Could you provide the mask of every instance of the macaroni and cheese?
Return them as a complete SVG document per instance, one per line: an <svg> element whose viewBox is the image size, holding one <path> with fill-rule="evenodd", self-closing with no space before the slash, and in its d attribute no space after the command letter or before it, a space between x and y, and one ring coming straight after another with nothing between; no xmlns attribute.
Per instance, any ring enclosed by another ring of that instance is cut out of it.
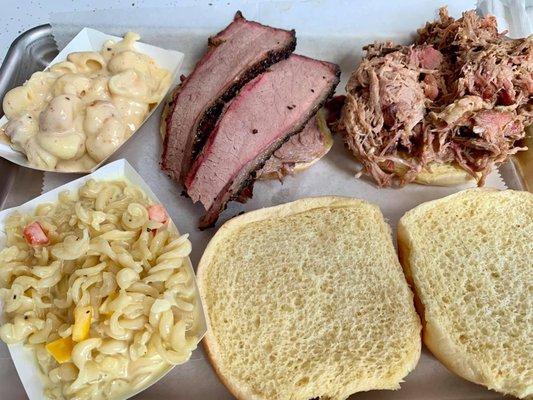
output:
<svg viewBox="0 0 533 400"><path fill-rule="evenodd" d="M39 168L64 171L87 171L110 155L139 128L151 109L158 104L168 90L171 77L168 71L159 67L149 56L135 51L134 46L140 35L129 32L120 42L107 41L100 52L76 52L68 55L67 60L50 66L46 71L34 73L26 83L9 91L3 99L3 109L9 122L1 129L8 138L13 148L26 154L30 164Z"/></svg>
<svg viewBox="0 0 533 400"><path fill-rule="evenodd" d="M23 343L33 350L43 375L46 397L50 399L112 399L142 389L172 365L186 362L199 341L202 328L201 309L188 256L192 248L187 235L179 235L169 220L164 207L152 203L140 189L124 181L89 181L76 193L62 192L57 203L40 204L32 215L16 213L8 218L5 228L7 239L6 247L0 251L0 291L6 323L0 327L0 338L8 344Z"/></svg>

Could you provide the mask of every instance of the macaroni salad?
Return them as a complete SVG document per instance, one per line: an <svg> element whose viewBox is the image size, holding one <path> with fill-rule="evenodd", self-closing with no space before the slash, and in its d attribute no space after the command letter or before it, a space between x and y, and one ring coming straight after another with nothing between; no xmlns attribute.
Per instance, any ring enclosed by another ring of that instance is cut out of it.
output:
<svg viewBox="0 0 533 400"><path fill-rule="evenodd" d="M188 259L192 247L187 235L179 235L170 223L165 209L160 205L154 205L140 189L124 181L89 181L75 193L63 192L56 203L40 204L32 215L15 213L9 217L5 227L7 238L6 247L0 251L0 293L7 322L0 327L0 338L8 344L23 343L33 350L42 371L48 399L111 399L144 388L171 365L186 362L197 345L201 313L192 268Z"/></svg>

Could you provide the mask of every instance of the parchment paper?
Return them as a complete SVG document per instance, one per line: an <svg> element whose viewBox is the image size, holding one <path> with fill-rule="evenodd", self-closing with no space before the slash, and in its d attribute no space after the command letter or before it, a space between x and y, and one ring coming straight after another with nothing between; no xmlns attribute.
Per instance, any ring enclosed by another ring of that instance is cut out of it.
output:
<svg viewBox="0 0 533 400"><path fill-rule="evenodd" d="M84 26L90 26L110 34L120 35L129 30L139 31L144 42L181 51L186 54L183 73L187 74L205 49L207 36L216 33L230 22L236 10L240 9L245 17L275 26L296 29L298 41L297 53L340 63L343 74L337 93L343 91L346 79L359 60L362 46L370 42L387 38L400 42L408 41L415 29L436 17L439 6L447 4L451 15L457 17L464 10L475 8L475 1L395 1L377 0L366 2L333 1L227 2L180 2L183 8L116 11L111 10L72 14L56 14L51 17L55 37L60 45L72 37ZM465 187L446 188L430 187L412 184L400 189L378 189L369 180L353 178L358 166L337 136L334 147L326 157L308 170L284 181L256 182L253 197L247 204L232 203L220 219L216 227L239 212L278 204L304 197L323 195L342 195L360 198L378 204L393 228L403 213L422 202L442 197L460 190ZM193 244L192 263L196 265L208 241L217 229L200 232L196 227L203 210L181 195L182 189L169 179L159 168L161 145L159 134L160 107L145 124L140 132L115 155L115 159L126 158L142 176L165 205L182 232L189 232ZM469 399L502 398L499 395L463 380L450 373L425 350L418 365L407 378L399 392L371 392L354 395L353 399ZM175 369L160 382L138 396L139 399L167 398L180 399L231 399L232 397L217 379L200 350L192 361ZM54 188L64 183L66 178L57 174L46 173L43 190ZM505 185L497 173L492 173L487 180L487 186L503 189Z"/></svg>

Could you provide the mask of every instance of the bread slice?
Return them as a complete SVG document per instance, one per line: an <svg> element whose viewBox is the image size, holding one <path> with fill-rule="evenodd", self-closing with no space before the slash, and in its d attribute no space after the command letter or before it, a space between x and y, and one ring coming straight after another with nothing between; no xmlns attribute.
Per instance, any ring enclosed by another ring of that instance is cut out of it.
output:
<svg viewBox="0 0 533 400"><path fill-rule="evenodd" d="M209 244L198 266L198 282L208 321L208 329L204 344L214 369L230 391L240 400L311 399L345 399L352 393L377 389L398 389L401 381L416 365L421 350L420 323L413 304L413 296L407 284L392 243L390 230L378 207L360 200L337 197L321 197L305 199L274 207L254 211L232 219L221 227Z"/></svg>
<svg viewBox="0 0 533 400"><path fill-rule="evenodd" d="M398 224L398 241L400 258L408 279L416 289L417 305L422 317L424 342L436 357L451 370L466 379L502 393L509 394L522 398L533 395L533 194L519 191L499 191L492 189L470 189L438 200L425 203L406 213Z"/></svg>

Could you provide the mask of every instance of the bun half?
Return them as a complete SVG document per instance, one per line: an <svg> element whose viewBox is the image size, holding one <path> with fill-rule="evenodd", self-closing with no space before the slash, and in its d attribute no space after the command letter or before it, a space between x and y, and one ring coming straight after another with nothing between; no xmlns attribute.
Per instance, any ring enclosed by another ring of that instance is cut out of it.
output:
<svg viewBox="0 0 533 400"><path fill-rule="evenodd" d="M422 317L424 342L434 355L449 369L464 378L499 392L525 398L533 394L533 366L531 362L533 285L533 194L519 191L487 189L471 189L437 200L423 204L404 214L398 225L398 244L400 259L408 279L416 291L416 303Z"/></svg>
<svg viewBox="0 0 533 400"><path fill-rule="evenodd" d="M214 368L222 381L237 398L244 400L290 399L307 400L317 397L338 400L345 399L356 392L380 389L398 389L403 378L415 367L420 355L420 322L413 305L413 296L405 280L392 243L390 230L378 207L360 200L338 197L319 197L300 200L279 206L254 211L232 219L221 227L209 244L199 264L197 276L208 322L204 345Z"/></svg>

